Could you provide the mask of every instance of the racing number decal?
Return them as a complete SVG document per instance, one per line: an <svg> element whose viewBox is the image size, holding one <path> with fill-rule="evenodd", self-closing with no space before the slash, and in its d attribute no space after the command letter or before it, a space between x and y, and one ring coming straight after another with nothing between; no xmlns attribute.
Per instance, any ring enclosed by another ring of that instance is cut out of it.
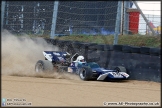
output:
<svg viewBox="0 0 162 108"><path fill-rule="evenodd" d="M116 73L113 72L112 74L115 76L116 76Z"/></svg>
<svg viewBox="0 0 162 108"><path fill-rule="evenodd" d="M111 73L115 76L120 76L120 74L115 72Z"/></svg>

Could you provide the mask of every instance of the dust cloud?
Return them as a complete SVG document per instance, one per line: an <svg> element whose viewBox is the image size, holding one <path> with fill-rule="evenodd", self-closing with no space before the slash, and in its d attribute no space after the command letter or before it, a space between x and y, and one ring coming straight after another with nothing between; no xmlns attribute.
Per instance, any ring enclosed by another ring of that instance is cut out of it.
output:
<svg viewBox="0 0 162 108"><path fill-rule="evenodd" d="M2 44L1 51L1 75L24 76L23 77L27 76L28 77L35 77L48 78L67 79L78 79L78 77L73 75L64 74L60 74L55 72L51 73L35 73L35 65L38 60L44 60L43 51L58 51L59 49L58 47L51 45L53 44L48 44L44 39L39 37L31 38L28 35L24 34L23 36L19 36L19 37L12 34L5 30L1 32L1 46Z"/></svg>

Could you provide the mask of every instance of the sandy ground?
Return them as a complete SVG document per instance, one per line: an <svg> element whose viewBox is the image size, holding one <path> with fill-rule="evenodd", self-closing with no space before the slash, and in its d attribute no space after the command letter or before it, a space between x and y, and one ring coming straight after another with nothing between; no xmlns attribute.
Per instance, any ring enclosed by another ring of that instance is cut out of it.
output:
<svg viewBox="0 0 162 108"><path fill-rule="evenodd" d="M27 103L32 103L32 106L104 106L104 103L107 107L109 101L110 102L154 102L154 105L158 101L160 105L161 104L160 97L161 96L160 89L160 83L141 81L134 81L112 82L108 82L88 81L84 81L73 79L63 79L43 78L29 77L11 76L7 76L3 75L2 78L2 98L8 98L12 99L16 98L20 99L24 98L25 99Z"/></svg>

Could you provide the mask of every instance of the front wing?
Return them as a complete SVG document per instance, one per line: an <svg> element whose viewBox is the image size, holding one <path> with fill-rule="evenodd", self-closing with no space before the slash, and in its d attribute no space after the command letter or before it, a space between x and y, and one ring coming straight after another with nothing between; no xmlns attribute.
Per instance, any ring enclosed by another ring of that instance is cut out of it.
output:
<svg viewBox="0 0 162 108"><path fill-rule="evenodd" d="M115 73L117 72L108 72L106 73L98 75L100 76L96 79L99 80L112 79L126 79L130 76L126 73L124 72Z"/></svg>

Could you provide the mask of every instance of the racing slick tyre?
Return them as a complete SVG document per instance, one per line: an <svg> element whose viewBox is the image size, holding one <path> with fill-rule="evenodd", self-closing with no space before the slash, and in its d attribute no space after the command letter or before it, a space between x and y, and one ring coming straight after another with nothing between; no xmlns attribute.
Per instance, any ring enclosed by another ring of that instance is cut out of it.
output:
<svg viewBox="0 0 162 108"><path fill-rule="evenodd" d="M35 66L35 72L39 73L44 72L52 72L53 70L53 66L52 62L45 60L41 60L37 61L37 62Z"/></svg>
<svg viewBox="0 0 162 108"><path fill-rule="evenodd" d="M141 47L140 49L140 53L143 54L149 55L150 54L149 50L150 52L150 48L148 47Z"/></svg>
<svg viewBox="0 0 162 108"><path fill-rule="evenodd" d="M150 48L150 52L149 50L150 55L158 56L159 55L161 51L160 52L160 48Z"/></svg>
<svg viewBox="0 0 162 108"><path fill-rule="evenodd" d="M81 80L88 81L88 80L92 79L92 75L93 75L91 68L84 66L79 70L79 76Z"/></svg>
<svg viewBox="0 0 162 108"><path fill-rule="evenodd" d="M58 41L58 39L52 39L51 42L53 45L57 45Z"/></svg>
<svg viewBox="0 0 162 108"><path fill-rule="evenodd" d="M109 51L113 51L113 45L106 45L108 46L107 49Z"/></svg>
<svg viewBox="0 0 162 108"><path fill-rule="evenodd" d="M122 66L118 66L113 69L116 70L118 72L126 72L127 74L126 68Z"/></svg>
<svg viewBox="0 0 162 108"><path fill-rule="evenodd" d="M125 45L123 45L122 50L122 52L127 53L131 53L131 46Z"/></svg>
<svg viewBox="0 0 162 108"><path fill-rule="evenodd" d="M138 47L132 46L131 49L131 53L140 53L140 47Z"/></svg>
<svg viewBox="0 0 162 108"><path fill-rule="evenodd" d="M122 51L122 45L113 45L113 50L116 51Z"/></svg>
<svg viewBox="0 0 162 108"><path fill-rule="evenodd" d="M102 51L103 51L107 48L104 47L108 47L107 46L103 44L99 44L98 46L97 44L97 50Z"/></svg>

